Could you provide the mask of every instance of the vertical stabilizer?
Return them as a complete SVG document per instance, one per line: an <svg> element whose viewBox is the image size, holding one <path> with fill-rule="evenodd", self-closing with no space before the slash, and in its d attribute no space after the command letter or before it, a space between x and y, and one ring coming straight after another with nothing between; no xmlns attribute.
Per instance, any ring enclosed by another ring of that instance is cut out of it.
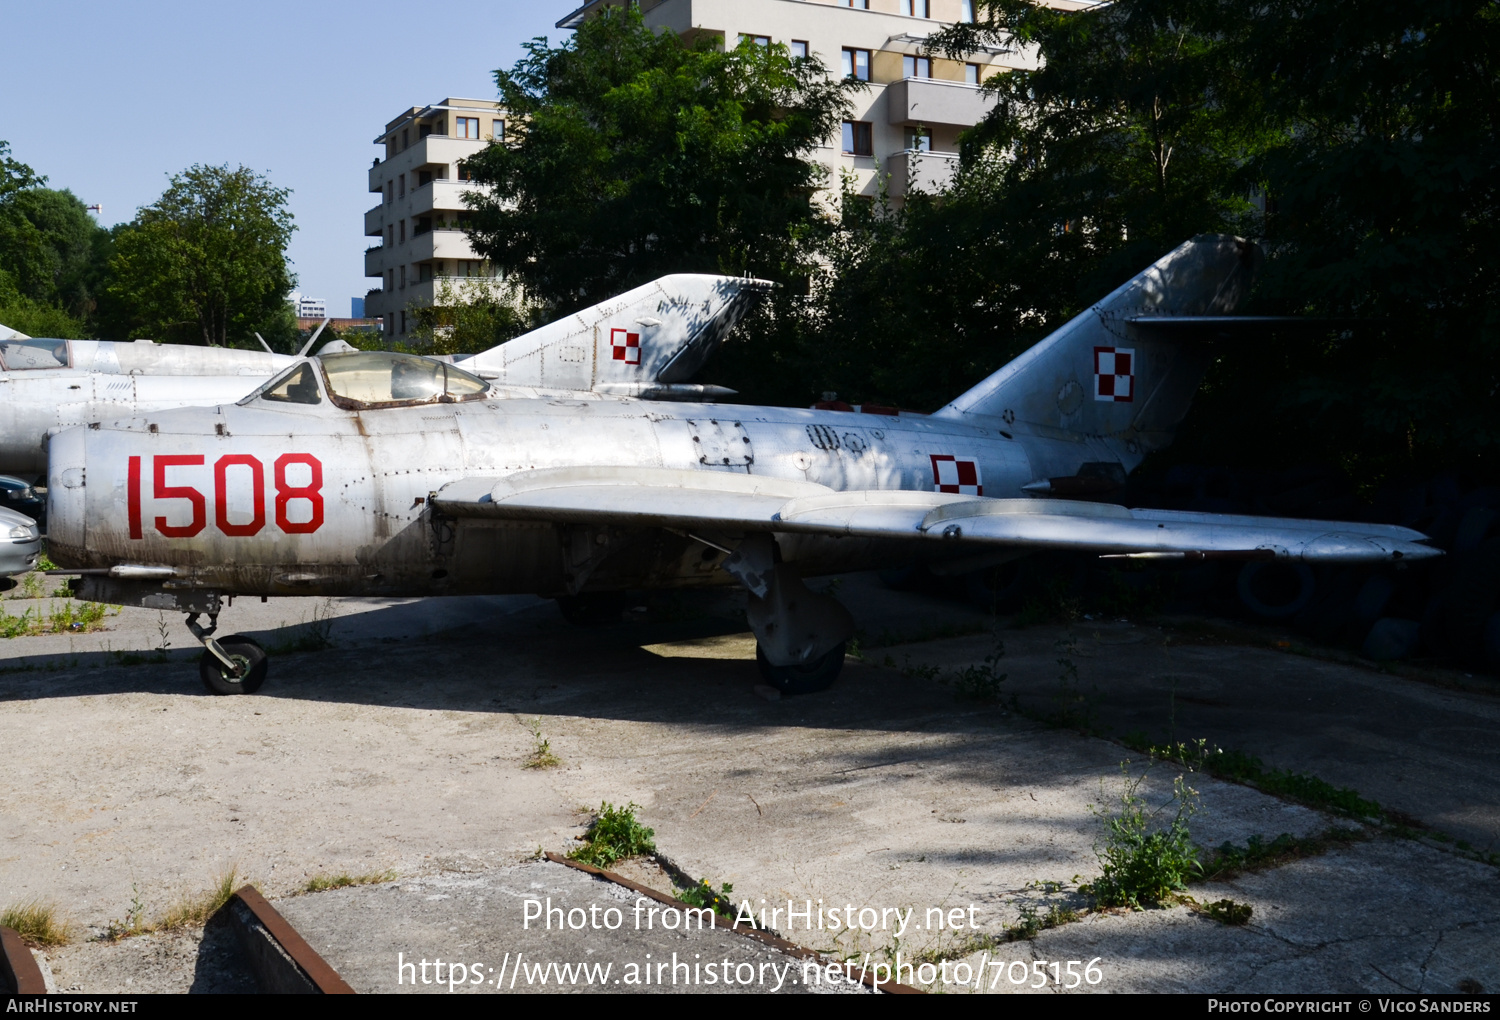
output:
<svg viewBox="0 0 1500 1020"><path fill-rule="evenodd" d="M566 317L456 364L502 385L574 390L593 390L621 395L654 395L684 382L700 369L731 329L773 285L760 280L706 275L682 274L668 276Z"/></svg>
<svg viewBox="0 0 1500 1020"><path fill-rule="evenodd" d="M9 340L20 340L31 339L30 337L3 324L0 324L0 341Z"/></svg>
<svg viewBox="0 0 1500 1020"><path fill-rule="evenodd" d="M998 419L1017 432L1067 439L1094 437L1108 441L1129 470L1148 452L1169 444L1210 362L1211 353L1202 341L1168 338L1128 320L1149 317L1226 315L1244 302L1262 255L1253 243L1231 236L1203 235L1181 245L937 413L938 417Z"/></svg>

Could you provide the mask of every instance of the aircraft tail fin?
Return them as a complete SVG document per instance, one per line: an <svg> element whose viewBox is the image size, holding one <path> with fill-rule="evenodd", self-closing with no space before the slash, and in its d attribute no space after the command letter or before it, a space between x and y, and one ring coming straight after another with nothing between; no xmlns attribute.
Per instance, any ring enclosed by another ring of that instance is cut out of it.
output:
<svg viewBox="0 0 1500 1020"><path fill-rule="evenodd" d="M1263 255L1254 243L1230 236L1203 235L1184 243L938 412L937 416L961 419L976 416L998 419L1019 431L1071 439L1095 437L1115 448L1128 471L1150 451L1168 445L1213 357L1207 346L1189 339L1198 333L1151 328L1151 318L1226 316L1244 301Z"/></svg>
<svg viewBox="0 0 1500 1020"><path fill-rule="evenodd" d="M501 385L578 390L597 390L619 395L653 396L673 392L671 384L682 384L701 368L734 326L773 285L756 279L678 273L665 277L564 318L455 364Z"/></svg>
<svg viewBox="0 0 1500 1020"><path fill-rule="evenodd" d="M0 340L22 340L31 339L29 336L0 323Z"/></svg>

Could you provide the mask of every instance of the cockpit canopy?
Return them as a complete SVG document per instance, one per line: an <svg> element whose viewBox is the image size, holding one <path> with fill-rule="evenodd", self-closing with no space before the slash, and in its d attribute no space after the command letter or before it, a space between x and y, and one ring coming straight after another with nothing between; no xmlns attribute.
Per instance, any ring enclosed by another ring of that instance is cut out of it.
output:
<svg viewBox="0 0 1500 1020"><path fill-rule="evenodd" d="M0 341L0 369L15 371L24 370L68 368L70 363L68 341L61 339L27 339Z"/></svg>
<svg viewBox="0 0 1500 1020"><path fill-rule="evenodd" d="M327 354L299 363L267 383L244 401L261 400L277 403L320 404L322 399L318 377L320 373L330 401L344 410L363 410L484 399L490 384L449 364L418 356L386 352L346 352ZM315 371L314 364L321 366L321 373Z"/></svg>

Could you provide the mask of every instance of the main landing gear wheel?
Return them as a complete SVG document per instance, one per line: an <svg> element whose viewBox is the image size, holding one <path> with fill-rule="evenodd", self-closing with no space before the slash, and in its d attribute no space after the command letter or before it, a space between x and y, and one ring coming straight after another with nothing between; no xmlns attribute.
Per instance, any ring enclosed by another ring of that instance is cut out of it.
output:
<svg viewBox="0 0 1500 1020"><path fill-rule="evenodd" d="M758 643L756 651L757 664L766 683L786 695L790 696L813 693L828 689L836 680L843 668L846 651L846 642L841 642L826 654L806 664L789 666L774 666L767 660Z"/></svg>
<svg viewBox="0 0 1500 1020"><path fill-rule="evenodd" d="M251 638L240 635L233 635L219 640L219 645L240 669L242 675L236 676L211 651L205 650L199 662L200 678L209 692L218 695L253 694L263 685L268 671L268 658L262 647Z"/></svg>

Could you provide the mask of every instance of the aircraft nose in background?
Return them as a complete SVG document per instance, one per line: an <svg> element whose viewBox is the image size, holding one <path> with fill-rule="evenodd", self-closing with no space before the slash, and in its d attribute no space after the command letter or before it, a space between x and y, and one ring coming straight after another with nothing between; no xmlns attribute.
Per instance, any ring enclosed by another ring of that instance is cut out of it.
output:
<svg viewBox="0 0 1500 1020"><path fill-rule="evenodd" d="M57 433L49 441L48 504L48 558L65 566L84 551L86 539L85 501L86 489L86 428L76 427Z"/></svg>

